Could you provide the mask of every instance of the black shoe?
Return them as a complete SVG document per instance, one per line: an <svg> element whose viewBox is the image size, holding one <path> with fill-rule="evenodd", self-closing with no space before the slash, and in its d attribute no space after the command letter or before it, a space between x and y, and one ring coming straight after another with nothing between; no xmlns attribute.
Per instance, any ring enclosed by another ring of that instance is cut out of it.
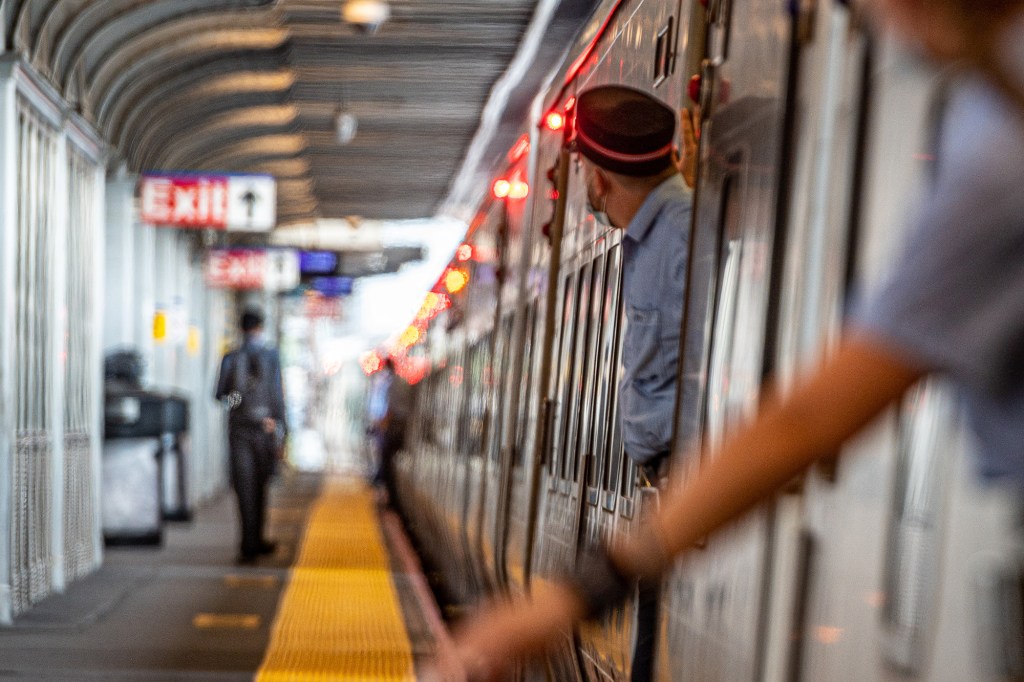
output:
<svg viewBox="0 0 1024 682"><path fill-rule="evenodd" d="M257 555L270 555L275 552L277 547L277 543L273 542L265 541L261 542L256 551Z"/></svg>
<svg viewBox="0 0 1024 682"><path fill-rule="evenodd" d="M247 565L253 565L257 562L257 554L246 553L244 552L239 554L236 558L235 563L240 566Z"/></svg>

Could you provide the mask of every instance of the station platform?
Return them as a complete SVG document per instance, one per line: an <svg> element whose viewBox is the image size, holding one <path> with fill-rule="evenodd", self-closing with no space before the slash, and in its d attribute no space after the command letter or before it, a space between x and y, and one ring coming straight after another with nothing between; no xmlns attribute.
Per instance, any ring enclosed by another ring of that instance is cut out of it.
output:
<svg viewBox="0 0 1024 682"><path fill-rule="evenodd" d="M162 547L108 547L102 569L42 602L0 632L0 679L36 680L257 681L412 680L438 653L444 656L450 644L433 597L397 516L378 507L375 492L356 476L284 474L272 485L268 534L278 543L275 553L252 566L235 566L238 534L234 498L229 492L197 513L191 523L168 525Z"/></svg>

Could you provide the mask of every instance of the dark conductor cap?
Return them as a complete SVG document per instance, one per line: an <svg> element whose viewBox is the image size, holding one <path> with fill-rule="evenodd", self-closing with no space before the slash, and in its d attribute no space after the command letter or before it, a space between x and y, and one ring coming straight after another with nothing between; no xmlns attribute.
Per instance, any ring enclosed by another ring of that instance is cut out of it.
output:
<svg viewBox="0 0 1024 682"><path fill-rule="evenodd" d="M641 91L621 86L599 86L578 95L576 107L576 145L582 154L600 167L615 173L638 177L656 175L672 165L672 148L676 122L674 112L664 103Z"/></svg>

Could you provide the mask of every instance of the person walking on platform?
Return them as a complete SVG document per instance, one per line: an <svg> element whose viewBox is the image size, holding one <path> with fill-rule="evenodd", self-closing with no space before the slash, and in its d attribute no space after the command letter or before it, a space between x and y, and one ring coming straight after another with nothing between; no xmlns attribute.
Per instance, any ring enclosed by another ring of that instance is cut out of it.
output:
<svg viewBox="0 0 1024 682"><path fill-rule="evenodd" d="M676 117L671 108L642 91L614 85L593 88L578 95L575 141L583 166L590 211L598 222L623 230L623 294L626 318L622 356L623 372L617 392L625 452L639 467L641 486L657 486L666 475L672 437L686 273L687 245L692 212L692 194L676 166L674 143ZM658 586L654 583L640 585L631 681L651 681L657 620Z"/></svg>
<svg viewBox="0 0 1024 682"><path fill-rule="evenodd" d="M414 387L397 374L394 361L390 356L385 359L380 379L380 384L375 388L383 397L382 412L370 429L376 438L380 457L375 482L384 486L388 498L387 503L393 509L397 509L396 504L398 499L395 472L395 458L404 446L407 427L414 407L415 396Z"/></svg>
<svg viewBox="0 0 1024 682"><path fill-rule="evenodd" d="M276 350L265 345L262 335L264 318L259 311L251 309L241 314L240 325L244 337L241 346L223 356L215 396L229 405L228 427L231 479L238 503L241 529L241 544L238 562L242 564L254 563L258 556L274 553L275 544L267 540L264 533L267 497L266 488L273 473L286 427L284 402L279 355Z"/></svg>
<svg viewBox="0 0 1024 682"><path fill-rule="evenodd" d="M870 0L908 43L942 61L961 60L989 78L967 77L954 90L941 138L936 181L920 208L887 285L859 298L837 350L803 376L785 396L769 395L753 420L731 432L714 453L700 453L704 465L694 476L668 492L661 510L643 532L618 544L584 550L574 574L534 588L530 598L493 605L462 626L456 641L462 668L445 677L450 680L494 680L520 655L539 653L577 620L596 617L626 597L637 579L657 580L683 552L764 500L816 460L831 453L927 374L942 373L958 388L969 423L978 437L981 472L1024 489L1024 192L1024 98L1014 77L1024 73L1024 59L1016 48L1024 34L1024 3L1020 0Z"/></svg>

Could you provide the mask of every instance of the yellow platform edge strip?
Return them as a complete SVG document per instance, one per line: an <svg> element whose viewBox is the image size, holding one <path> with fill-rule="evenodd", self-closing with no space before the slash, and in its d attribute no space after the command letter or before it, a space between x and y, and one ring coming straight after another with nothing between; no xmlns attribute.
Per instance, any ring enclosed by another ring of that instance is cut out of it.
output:
<svg viewBox="0 0 1024 682"><path fill-rule="evenodd" d="M329 477L312 509L296 563L292 569L272 627L267 652L255 678L259 682L297 682L358 681L401 682L415 680L411 643L403 619L372 494L364 483L350 478Z"/></svg>

